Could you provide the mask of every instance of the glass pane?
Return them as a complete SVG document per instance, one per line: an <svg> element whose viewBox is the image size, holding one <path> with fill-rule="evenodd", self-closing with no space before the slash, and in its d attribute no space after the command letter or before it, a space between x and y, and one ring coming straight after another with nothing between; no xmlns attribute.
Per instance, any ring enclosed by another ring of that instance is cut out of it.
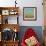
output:
<svg viewBox="0 0 46 46"><path fill-rule="evenodd" d="M17 24L17 16L9 16L8 19L8 24Z"/></svg>

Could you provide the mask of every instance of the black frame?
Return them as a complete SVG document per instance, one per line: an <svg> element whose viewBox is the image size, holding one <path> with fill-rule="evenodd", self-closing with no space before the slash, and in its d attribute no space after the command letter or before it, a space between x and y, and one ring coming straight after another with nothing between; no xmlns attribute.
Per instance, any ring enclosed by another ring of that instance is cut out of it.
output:
<svg viewBox="0 0 46 46"><path fill-rule="evenodd" d="M23 20L26 21L36 21L37 19L37 7L23 7ZM26 8L35 8L35 19L29 19L31 20L25 19L24 18L24 9Z"/></svg>

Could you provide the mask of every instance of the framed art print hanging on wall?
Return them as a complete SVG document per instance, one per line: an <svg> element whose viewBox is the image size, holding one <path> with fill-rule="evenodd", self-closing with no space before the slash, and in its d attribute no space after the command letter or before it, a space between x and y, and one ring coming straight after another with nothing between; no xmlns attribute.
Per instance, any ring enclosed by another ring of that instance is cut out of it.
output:
<svg viewBox="0 0 46 46"><path fill-rule="evenodd" d="M23 19L27 21L33 21L37 20L37 8L35 7L24 7L23 10Z"/></svg>

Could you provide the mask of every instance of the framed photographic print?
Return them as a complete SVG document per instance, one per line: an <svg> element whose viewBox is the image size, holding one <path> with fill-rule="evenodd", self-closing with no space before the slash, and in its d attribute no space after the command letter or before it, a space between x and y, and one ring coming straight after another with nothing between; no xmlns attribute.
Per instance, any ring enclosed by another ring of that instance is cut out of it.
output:
<svg viewBox="0 0 46 46"><path fill-rule="evenodd" d="M10 15L14 15L14 10L11 10L9 11Z"/></svg>
<svg viewBox="0 0 46 46"><path fill-rule="evenodd" d="M35 7L24 7L23 10L23 19L29 21L33 21L37 20L37 8Z"/></svg>
<svg viewBox="0 0 46 46"><path fill-rule="evenodd" d="M9 13L11 15L16 15L17 13L18 12L14 10L10 10Z"/></svg>
<svg viewBox="0 0 46 46"><path fill-rule="evenodd" d="M2 10L2 15L9 15L9 10Z"/></svg>

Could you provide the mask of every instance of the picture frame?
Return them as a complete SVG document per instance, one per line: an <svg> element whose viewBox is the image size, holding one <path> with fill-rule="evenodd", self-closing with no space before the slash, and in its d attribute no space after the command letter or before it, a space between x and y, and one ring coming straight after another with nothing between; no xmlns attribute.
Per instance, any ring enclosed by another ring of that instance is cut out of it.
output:
<svg viewBox="0 0 46 46"><path fill-rule="evenodd" d="M35 7L23 7L23 20L28 21L36 21L37 19L37 8Z"/></svg>
<svg viewBox="0 0 46 46"><path fill-rule="evenodd" d="M2 10L2 15L9 15L9 10Z"/></svg>
<svg viewBox="0 0 46 46"><path fill-rule="evenodd" d="M17 11L13 9L14 10L10 10L9 13L11 15L16 15L17 13Z"/></svg>

